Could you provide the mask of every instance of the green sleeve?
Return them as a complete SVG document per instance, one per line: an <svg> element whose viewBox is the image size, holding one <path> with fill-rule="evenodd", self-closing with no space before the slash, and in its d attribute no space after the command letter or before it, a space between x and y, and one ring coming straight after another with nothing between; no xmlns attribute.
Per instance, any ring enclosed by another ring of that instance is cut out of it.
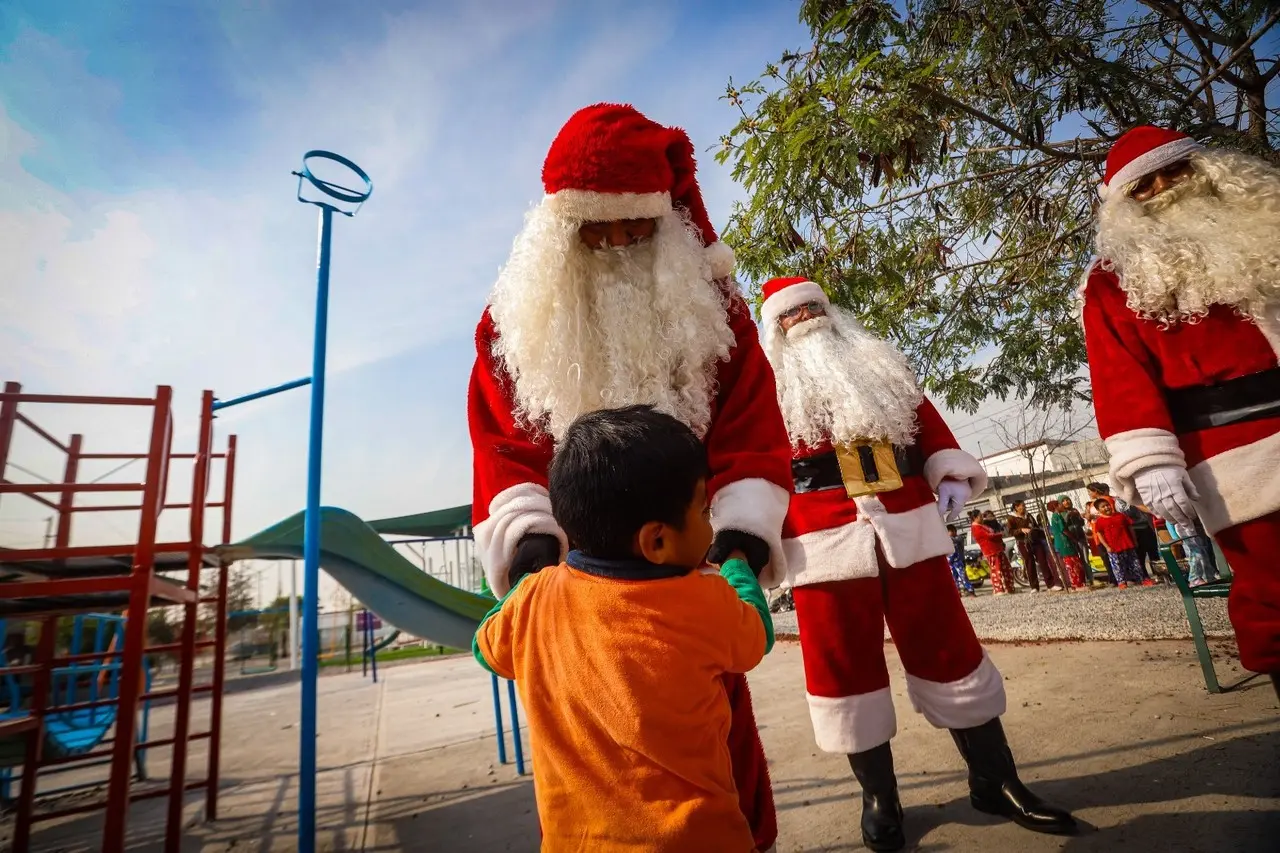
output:
<svg viewBox="0 0 1280 853"><path fill-rule="evenodd" d="M489 620L500 612L503 606L511 597L524 579L533 575L526 574L521 576L502 599L496 602L479 624L475 635L473 635L472 650L473 656L484 669L492 674L496 674L479 649L478 638L479 632Z"/></svg>
<svg viewBox="0 0 1280 853"><path fill-rule="evenodd" d="M752 606L760 616L766 636L766 654L772 650L775 642L774 627L765 595L754 573L744 559L732 559L721 565L720 575L732 586L740 600Z"/></svg>

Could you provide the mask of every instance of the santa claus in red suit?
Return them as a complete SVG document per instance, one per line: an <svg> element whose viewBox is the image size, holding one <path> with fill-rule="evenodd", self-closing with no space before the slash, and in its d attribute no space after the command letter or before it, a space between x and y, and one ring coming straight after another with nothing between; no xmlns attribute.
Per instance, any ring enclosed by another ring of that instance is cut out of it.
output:
<svg viewBox="0 0 1280 853"><path fill-rule="evenodd" d="M946 556L954 549L941 515L956 517L969 497L986 489L987 475L975 459L960 448L945 422L922 392L908 360L890 344L869 334L848 311L832 306L820 286L802 278L780 278L764 285L761 315L765 351L775 371L780 404L792 445L794 490L783 531L783 547L800 633L810 714L819 748L846 755L863 789L863 842L872 850L898 850L905 844L890 742L897 728L884 651L884 628L887 623L905 669L910 702L932 725L950 730L970 769L971 802L981 811L1006 816L1037 832L1068 832L1075 826L1069 814L1045 804L1021 784L999 720L1007 705L1002 677L979 643L953 581Z"/></svg>
<svg viewBox="0 0 1280 853"><path fill-rule="evenodd" d="M1092 264L1083 288L1083 318L1098 426L1110 454L1111 477L1124 500L1143 504L1191 536L1197 514L1219 545L1235 576L1228 605L1244 667L1270 674L1280 695L1280 429L1280 169L1236 152L1205 149L1186 134L1145 125L1120 136L1109 153L1097 217L1097 260Z"/></svg>
<svg viewBox="0 0 1280 853"><path fill-rule="evenodd" d="M657 124L627 105L597 104L574 113L552 143L543 168L544 197L529 213L476 330L477 358L470 382L468 412L474 452L474 534L491 589L502 597L520 575L560 562L570 545L554 521L547 490L548 467L556 441L579 415L604 408L646 403L683 421L705 440L711 472L708 487L716 539L708 559L717 563L732 550L742 550L765 587L776 585L786 573L780 535L790 492L790 454L771 372L747 306L731 278L733 253L717 240L698 190L692 144L684 131ZM773 846L776 834L775 808L744 676L725 677L733 714L729 745L741 804L761 851Z"/></svg>

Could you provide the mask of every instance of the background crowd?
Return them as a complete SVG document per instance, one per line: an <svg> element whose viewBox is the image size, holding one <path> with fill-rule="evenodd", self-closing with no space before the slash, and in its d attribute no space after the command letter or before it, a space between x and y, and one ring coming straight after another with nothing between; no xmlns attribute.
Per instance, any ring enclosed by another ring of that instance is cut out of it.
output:
<svg viewBox="0 0 1280 853"><path fill-rule="evenodd" d="M1020 590L1057 592L1154 586L1169 579L1160 549L1162 543L1174 543L1175 556L1185 559L1189 584L1195 588L1221 579L1205 531L1197 520L1194 528L1184 529L1154 514L1146 506L1130 504L1111 495L1109 485L1094 482L1087 485L1088 500L1080 507L1069 496L1061 495L1030 511L1025 500L1014 501L1002 518L992 509L970 509L968 532L955 524L948 527L955 548L949 560L957 587L963 595L976 596L975 587L989 579L995 595L1011 594Z"/></svg>

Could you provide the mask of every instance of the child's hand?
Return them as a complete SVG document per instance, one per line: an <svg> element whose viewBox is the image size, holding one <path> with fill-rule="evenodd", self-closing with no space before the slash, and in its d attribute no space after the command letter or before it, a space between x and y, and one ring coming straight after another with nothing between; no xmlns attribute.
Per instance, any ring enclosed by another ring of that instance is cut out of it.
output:
<svg viewBox="0 0 1280 853"><path fill-rule="evenodd" d="M735 549L725 558L724 563L727 563L733 560L741 560L747 563L747 557L743 551Z"/></svg>

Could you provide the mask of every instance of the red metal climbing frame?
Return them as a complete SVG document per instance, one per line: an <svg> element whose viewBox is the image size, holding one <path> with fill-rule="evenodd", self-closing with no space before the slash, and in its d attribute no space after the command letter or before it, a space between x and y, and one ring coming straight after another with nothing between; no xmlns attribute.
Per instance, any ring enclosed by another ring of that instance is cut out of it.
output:
<svg viewBox="0 0 1280 853"><path fill-rule="evenodd" d="M213 452L213 393L202 395L197 448L193 453L172 453L172 388L162 385L148 398L61 396L23 393L19 383L7 382L0 396L0 495L21 494L56 512L57 523L52 548L0 550L0 569L20 572L18 579L0 583L0 608L8 617L34 620L41 626L34 664L0 669L0 673L32 677L31 714L0 726L0 736L25 735L26 745L12 848L17 851L30 849L33 823L105 809L102 852L124 853L130 802L166 796L165 853L179 851L185 793L204 789L207 819L216 819L226 639L227 567L204 546L206 511L221 510L221 543L230 542L236 439L229 436L225 451ZM77 759L111 756L106 799L53 811L34 811L39 768L61 762L43 754L44 718L49 706L52 669L80 660L121 659L119 697L59 707L59 711L118 703L114 735L105 746ZM150 443L145 453L87 452L83 434L74 434L64 444L19 409L34 404L151 408ZM171 770L168 785L133 789L132 765L137 735L137 710L142 700L175 699L173 737L146 742L148 749L171 747ZM61 614L123 610L127 613L123 649L55 658L56 625ZM66 459L62 483L15 483L5 477L16 427L23 426L62 452ZM83 512L133 513L139 520L134 544L102 546L71 546L72 519ZM80 482L80 463L90 460L145 461L145 477L137 483ZM176 651L179 665L177 687L143 694L143 654ZM151 607L182 605L180 642L147 648L147 612ZM190 517L185 541L157 543L158 521L165 510L187 510ZM193 468L190 502L166 502L172 462L191 461ZM187 782L188 749L192 741L208 738L208 767L203 779ZM97 492L141 493L137 504L77 505L76 495ZM194 695L210 694L210 730L191 733L191 708ZM213 674L210 683L194 684L196 650L213 650ZM213 460L225 464L223 499L216 502L206 500ZM197 638L197 611L201 604L215 606L214 637ZM201 599L200 578L203 571L217 572L217 594Z"/></svg>

